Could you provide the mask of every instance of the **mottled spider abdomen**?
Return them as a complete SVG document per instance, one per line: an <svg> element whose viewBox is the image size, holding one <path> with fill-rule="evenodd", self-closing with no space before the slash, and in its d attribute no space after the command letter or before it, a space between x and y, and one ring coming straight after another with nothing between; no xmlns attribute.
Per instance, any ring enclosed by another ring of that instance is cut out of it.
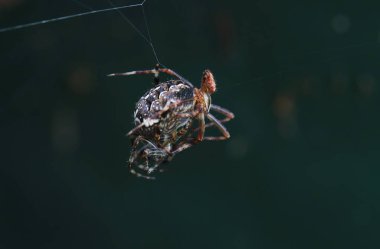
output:
<svg viewBox="0 0 380 249"><path fill-rule="evenodd" d="M187 129L192 119L183 115L193 111L194 107L194 87L180 80L171 80L159 84L145 93L136 104L136 108L134 114L134 121L136 126L143 124L143 125L136 135L141 135L145 138L153 142L161 147L169 147L185 133L184 129Z"/></svg>

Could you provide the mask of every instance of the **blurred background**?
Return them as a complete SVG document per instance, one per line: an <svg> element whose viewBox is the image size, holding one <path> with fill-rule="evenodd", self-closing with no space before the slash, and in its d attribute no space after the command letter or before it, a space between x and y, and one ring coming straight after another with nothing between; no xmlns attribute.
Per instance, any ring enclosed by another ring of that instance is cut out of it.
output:
<svg viewBox="0 0 380 249"><path fill-rule="evenodd" d="M151 182L130 175L126 166L131 144L125 135L133 126L134 104L152 85L152 76L108 78L109 73L151 68L157 63L151 48L141 35L148 36L141 7L123 9L124 13L142 34L138 32L116 12L92 15L23 29L0 33L0 242L0 249L26 248L325 248L380 248L380 155L379 81L380 1L276 1L272 0L234 1L219 0L201 1L147 0L144 7L152 40L160 61L198 86L204 68L212 69L218 84L218 90L213 97L213 102L234 112L237 117L226 125L232 136L230 140L221 142L204 142L178 155L169 165L169 170ZM109 7L109 1L52 1L0 0L0 28ZM135 4L140 1L115 1L115 5ZM218 133L208 129L209 135Z"/></svg>

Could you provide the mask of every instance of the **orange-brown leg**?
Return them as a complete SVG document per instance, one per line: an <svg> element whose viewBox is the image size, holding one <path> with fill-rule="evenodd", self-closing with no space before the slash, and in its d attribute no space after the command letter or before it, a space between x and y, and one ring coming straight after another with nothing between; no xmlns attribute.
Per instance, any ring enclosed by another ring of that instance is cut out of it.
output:
<svg viewBox="0 0 380 249"><path fill-rule="evenodd" d="M192 86L192 84L187 80L181 76L177 73L170 69L166 68L159 68L159 65L157 64L154 69L149 70L145 70L133 71L122 73L113 73L108 75L109 77L118 76L140 75L147 74L154 74L155 78L154 80L157 85L159 82L159 72L165 73L169 75L173 76L183 81L184 81Z"/></svg>
<svg viewBox="0 0 380 249"><path fill-rule="evenodd" d="M218 118L219 123L224 123L229 121L235 117L234 114L226 109L216 105L212 104L210 108L210 110L212 110L221 114L225 116L225 118L219 120ZM208 122L205 126L205 128L211 127L217 125L213 122L209 123ZM199 128L197 128L193 131L198 131Z"/></svg>
<svg viewBox="0 0 380 249"><path fill-rule="evenodd" d="M221 114L225 116L226 117L222 120L218 120L222 123L227 122L234 118L235 117L233 113L226 109L222 107L212 104L211 103L210 110L212 110Z"/></svg>
<svg viewBox="0 0 380 249"><path fill-rule="evenodd" d="M214 141L219 140L225 140L231 137L228 131L222 124L219 120L215 118L212 114L209 113L206 115L209 120L217 127L222 134L224 136L214 137L210 136L208 137L204 137L203 140L210 140Z"/></svg>
<svg viewBox="0 0 380 249"><path fill-rule="evenodd" d="M204 138L205 126L205 122L204 115L205 114L201 113L198 115L199 125L199 129L197 137L197 141L199 142L203 140Z"/></svg>

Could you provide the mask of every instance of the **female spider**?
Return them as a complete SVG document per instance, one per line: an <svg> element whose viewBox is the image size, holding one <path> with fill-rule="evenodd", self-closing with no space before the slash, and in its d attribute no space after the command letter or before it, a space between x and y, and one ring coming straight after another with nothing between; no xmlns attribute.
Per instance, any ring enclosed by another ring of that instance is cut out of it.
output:
<svg viewBox="0 0 380 249"><path fill-rule="evenodd" d="M163 170L158 168L163 162L170 161L176 154L204 140L224 140L230 137L229 133L222 123L226 122L234 118L234 114L227 110L211 103L211 96L216 90L216 84L213 75L210 70L204 70L200 88L194 87L189 81L170 69L162 68L158 65L152 70L135 71L124 73L111 74L108 76L122 76L138 74L154 74L154 80L155 86L144 94L137 103L134 114L134 121L136 126L126 134L131 137L132 145L131 155L129 159L129 165L131 173L143 178L153 179L152 172ZM216 126L223 135L217 137L209 136L204 136L205 130L209 126ZM159 72L165 73L176 78L160 83L159 80ZM214 111L226 116L223 120L219 120L209 112ZM199 124L198 128L191 129L193 120L197 120ZM206 125L205 118L211 122ZM196 137L192 134L197 131Z"/></svg>

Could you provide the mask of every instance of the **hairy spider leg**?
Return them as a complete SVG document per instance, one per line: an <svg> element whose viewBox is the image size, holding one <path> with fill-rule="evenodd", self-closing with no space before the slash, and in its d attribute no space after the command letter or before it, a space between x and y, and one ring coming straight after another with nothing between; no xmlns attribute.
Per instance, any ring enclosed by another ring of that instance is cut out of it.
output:
<svg viewBox="0 0 380 249"><path fill-rule="evenodd" d="M218 119L214 117L211 113L208 113L206 116L219 130L222 134L224 136L214 137L210 136L208 137L204 137L203 140L210 140L214 141L221 140L225 140L231 137L228 131Z"/></svg>
<svg viewBox="0 0 380 249"><path fill-rule="evenodd" d="M212 110L225 116L225 118L217 120L221 123L225 123L229 121L235 117L234 114L226 109L216 105L212 104L210 108L210 110ZM215 126L215 123L211 122L212 123L207 123L205 126L205 128L209 128L210 127ZM194 129L194 131L198 131L199 130L199 126L198 128Z"/></svg>
<svg viewBox="0 0 380 249"><path fill-rule="evenodd" d="M113 73L108 75L109 77L118 76L124 76L137 75L150 74L154 74L155 80L154 78L155 84L159 84L156 82L160 82L158 80L159 74L160 72L165 73L171 76L173 76L185 82L191 86L193 86L190 82L183 77L179 75L179 74L172 70L167 68L159 68L159 65L157 64L154 69L149 70L145 70L133 71L122 73Z"/></svg>
<svg viewBox="0 0 380 249"><path fill-rule="evenodd" d="M195 138L188 138L187 141L183 141L179 143L177 147L171 152L173 158L176 154L177 154L189 148L197 143Z"/></svg>
<svg viewBox="0 0 380 249"><path fill-rule="evenodd" d="M235 117L233 113L224 108L212 104L210 108L210 110L212 110L225 116L225 118L217 120L221 123L225 123L229 121ZM211 122L206 124L205 128L209 128L210 127L215 126L215 123ZM198 128L194 131L196 131L200 128Z"/></svg>
<svg viewBox="0 0 380 249"><path fill-rule="evenodd" d="M148 176L140 173L134 170L135 169L130 169L130 173L138 177L144 178L148 180L155 180L156 178L152 176Z"/></svg>
<svg viewBox="0 0 380 249"><path fill-rule="evenodd" d="M203 112L201 112L198 114L199 128L199 129L197 137L197 142L201 142L204 138L205 128L205 119L204 115L205 116Z"/></svg>
<svg viewBox="0 0 380 249"><path fill-rule="evenodd" d="M196 138L192 137L188 137L185 141L180 142L177 147L175 147L171 153L171 158L172 158L177 154L199 143L200 141ZM205 136L207 137L203 137L203 141L205 140L209 141L213 140L214 141L225 140L229 138L229 137L222 136L218 137L209 137ZM229 133L227 132L228 133L227 136L229 136Z"/></svg>
<svg viewBox="0 0 380 249"><path fill-rule="evenodd" d="M135 127L126 134L128 136L134 135L138 130L144 126L144 123L141 123Z"/></svg>
<svg viewBox="0 0 380 249"><path fill-rule="evenodd" d="M233 113L226 109L217 105L211 104L210 109L211 110L212 110L225 116L225 118L221 120L218 121L222 123L227 122L234 118L236 116Z"/></svg>

